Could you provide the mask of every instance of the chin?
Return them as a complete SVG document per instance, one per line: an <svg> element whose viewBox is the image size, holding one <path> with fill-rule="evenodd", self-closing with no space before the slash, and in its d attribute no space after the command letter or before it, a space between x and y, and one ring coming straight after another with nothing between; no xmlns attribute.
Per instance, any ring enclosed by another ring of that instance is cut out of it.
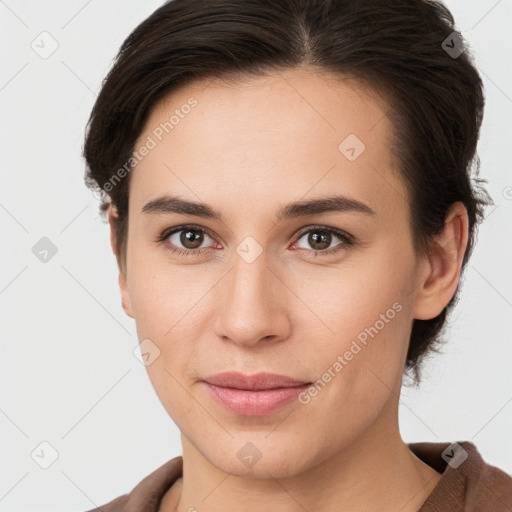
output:
<svg viewBox="0 0 512 512"><path fill-rule="evenodd" d="M298 443L294 440L287 443L277 437L271 440L271 436L265 439L266 433L260 437L243 435L237 436L221 446L217 444L213 452L211 444L201 451L203 455L209 462L220 470L233 476L247 478L264 479L273 478L280 479L293 477L321 462L318 458L318 451L311 445L308 452L297 450L299 445L303 450L307 443L303 442Z"/></svg>

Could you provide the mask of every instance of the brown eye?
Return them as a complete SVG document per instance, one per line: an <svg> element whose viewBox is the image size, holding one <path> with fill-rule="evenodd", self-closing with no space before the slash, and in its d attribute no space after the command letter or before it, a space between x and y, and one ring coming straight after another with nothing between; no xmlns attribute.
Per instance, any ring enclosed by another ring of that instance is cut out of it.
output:
<svg viewBox="0 0 512 512"><path fill-rule="evenodd" d="M178 238L180 243L187 249L195 249L199 248L204 241L205 233L199 230L193 229L184 229L174 234L179 234Z"/></svg>
<svg viewBox="0 0 512 512"><path fill-rule="evenodd" d="M206 230L195 226L179 226L171 229L164 230L156 239L157 243L163 244L166 249L177 254L182 255L191 256L198 255L206 251L210 250L213 240Z"/></svg>
<svg viewBox="0 0 512 512"><path fill-rule="evenodd" d="M310 231L308 235L308 239L307 240L311 247L316 250L322 250L327 249L330 245L332 238L333 238L331 234L325 231Z"/></svg>
<svg viewBox="0 0 512 512"><path fill-rule="evenodd" d="M335 253L348 247L354 243L351 237L341 231L330 228L322 227L316 227L302 232L294 245L301 249L305 249L306 251L328 254ZM303 246L301 240L305 240Z"/></svg>

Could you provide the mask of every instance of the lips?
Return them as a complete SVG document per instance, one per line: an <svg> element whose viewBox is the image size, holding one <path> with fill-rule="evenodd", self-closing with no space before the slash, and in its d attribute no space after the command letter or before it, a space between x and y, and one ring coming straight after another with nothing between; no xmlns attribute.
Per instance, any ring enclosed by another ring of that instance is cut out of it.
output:
<svg viewBox="0 0 512 512"><path fill-rule="evenodd" d="M311 385L311 383L278 374L262 373L251 375L246 375L239 373L227 372L206 377L203 382L210 397L218 404L231 413L243 416L260 416L269 415L279 410L292 402Z"/></svg>
<svg viewBox="0 0 512 512"><path fill-rule="evenodd" d="M310 382L294 379L290 377L282 375L269 373L261 373L250 375L246 375L235 372L225 372L218 374L209 376L203 379L207 383L218 386L228 388L232 388L242 390L263 390L301 386L301 385L310 384Z"/></svg>

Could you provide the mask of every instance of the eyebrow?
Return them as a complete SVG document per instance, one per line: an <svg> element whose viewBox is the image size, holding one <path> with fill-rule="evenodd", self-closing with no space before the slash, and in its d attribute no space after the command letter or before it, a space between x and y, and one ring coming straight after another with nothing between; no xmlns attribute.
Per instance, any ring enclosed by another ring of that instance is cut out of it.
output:
<svg viewBox="0 0 512 512"><path fill-rule="evenodd" d="M327 197L290 203L281 208L276 215L277 222L303 216L309 216L329 212L355 212L370 215L376 215L375 211L364 203L357 200L340 195ZM142 207L142 212L149 214L165 214L172 213L188 215L204 218L219 220L223 221L222 214L206 203L200 203L187 200L172 196L165 195L150 201Z"/></svg>

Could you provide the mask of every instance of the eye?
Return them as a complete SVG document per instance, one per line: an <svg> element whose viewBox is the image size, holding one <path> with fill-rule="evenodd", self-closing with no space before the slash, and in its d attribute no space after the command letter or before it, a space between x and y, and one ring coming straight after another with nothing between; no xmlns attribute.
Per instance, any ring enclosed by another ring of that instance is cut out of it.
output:
<svg viewBox="0 0 512 512"><path fill-rule="evenodd" d="M299 248L311 252L310 248L300 245L301 240L305 239L305 245L309 245L312 249L315 257L319 254L333 254L345 249L349 246L353 245L354 242L352 237L340 230L323 226L316 226L301 233L294 245L294 248L297 244ZM336 239L341 242L336 244Z"/></svg>
<svg viewBox="0 0 512 512"><path fill-rule="evenodd" d="M214 240L205 229L195 226L179 226L174 228L168 229L161 233L157 239L157 242L163 243L167 249L181 255L195 255L200 254L207 250L211 242L207 243L209 238L212 242Z"/></svg>

